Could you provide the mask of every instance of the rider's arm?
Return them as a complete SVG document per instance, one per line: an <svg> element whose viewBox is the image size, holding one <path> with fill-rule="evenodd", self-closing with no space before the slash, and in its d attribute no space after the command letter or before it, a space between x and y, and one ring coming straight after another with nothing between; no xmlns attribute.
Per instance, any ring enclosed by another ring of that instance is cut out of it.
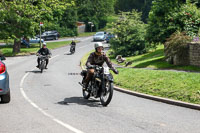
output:
<svg viewBox="0 0 200 133"><path fill-rule="evenodd" d="M90 68L92 66L91 61L92 63L94 56L93 58L93 53L91 53L87 60L86 65L86 67Z"/></svg>
<svg viewBox="0 0 200 133"><path fill-rule="evenodd" d="M108 67L112 69L113 68L114 68L110 60L106 55L104 52L104 56L103 54L104 58L104 60L108 66Z"/></svg>
<svg viewBox="0 0 200 133"><path fill-rule="evenodd" d="M51 51L48 49L48 55L52 55Z"/></svg>
<svg viewBox="0 0 200 133"><path fill-rule="evenodd" d="M106 55L105 53L104 55L104 59L106 62L106 63L111 70L116 74L118 74L119 73L117 69L115 69L115 68L112 64L110 60Z"/></svg>
<svg viewBox="0 0 200 133"><path fill-rule="evenodd" d="M37 55L39 55L41 53L41 49L39 49L36 54Z"/></svg>

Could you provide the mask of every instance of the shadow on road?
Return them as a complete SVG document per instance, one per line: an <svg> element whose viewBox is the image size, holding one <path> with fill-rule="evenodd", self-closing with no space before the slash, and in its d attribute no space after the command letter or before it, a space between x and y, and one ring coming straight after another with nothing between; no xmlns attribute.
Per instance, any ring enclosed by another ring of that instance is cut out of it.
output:
<svg viewBox="0 0 200 133"><path fill-rule="evenodd" d="M73 53L65 53L67 54L63 54L66 55L73 55Z"/></svg>
<svg viewBox="0 0 200 133"><path fill-rule="evenodd" d="M29 72L38 74L39 72L41 75L41 71L39 70L35 70L31 71L26 71L27 74Z"/></svg>
<svg viewBox="0 0 200 133"><path fill-rule="evenodd" d="M70 98L65 98L64 101L57 102L59 103L57 104L65 105L69 105L75 103L75 104L84 105L92 107L99 107L103 106L101 105L99 100L93 99L88 99L90 100L85 99L82 97L68 97Z"/></svg>

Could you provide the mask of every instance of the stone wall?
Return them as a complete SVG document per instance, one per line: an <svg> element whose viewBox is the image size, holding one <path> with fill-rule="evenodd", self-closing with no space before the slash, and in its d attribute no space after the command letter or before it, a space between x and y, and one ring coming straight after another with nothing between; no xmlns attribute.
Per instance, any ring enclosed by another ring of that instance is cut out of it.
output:
<svg viewBox="0 0 200 133"><path fill-rule="evenodd" d="M199 66L200 68L200 43L196 43L192 42L193 43L189 43L187 46L186 48L185 46L184 52L184 56L177 56L177 55L173 57L170 57L173 59L171 59L172 64L177 65L186 65Z"/></svg>
<svg viewBox="0 0 200 133"><path fill-rule="evenodd" d="M189 46L189 64L195 66L199 66L200 68L200 43L190 43Z"/></svg>

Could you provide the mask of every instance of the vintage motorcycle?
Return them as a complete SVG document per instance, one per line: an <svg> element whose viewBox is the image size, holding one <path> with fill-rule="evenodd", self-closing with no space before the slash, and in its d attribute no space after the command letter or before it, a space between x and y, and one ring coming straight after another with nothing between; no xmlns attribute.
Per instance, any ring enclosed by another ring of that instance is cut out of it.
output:
<svg viewBox="0 0 200 133"><path fill-rule="evenodd" d="M46 64L46 59L50 58L49 57L48 55L39 55L37 56L41 59L40 60L39 68L41 72L42 73L45 68Z"/></svg>
<svg viewBox="0 0 200 133"><path fill-rule="evenodd" d="M75 45L71 45L70 49L70 53L73 54L75 53Z"/></svg>
<svg viewBox="0 0 200 133"><path fill-rule="evenodd" d="M95 66L93 67L95 71L93 76L91 80L92 81L89 81L88 87L86 89L82 89L83 96L86 100L87 99L91 96L93 96L95 98L99 98L100 96L100 101L103 106L107 106L110 102L112 98L113 94L113 77L111 73L109 72L109 68L107 67ZM87 72L87 70L82 70L81 74L83 77L82 83L79 84L83 85L83 81L85 80Z"/></svg>

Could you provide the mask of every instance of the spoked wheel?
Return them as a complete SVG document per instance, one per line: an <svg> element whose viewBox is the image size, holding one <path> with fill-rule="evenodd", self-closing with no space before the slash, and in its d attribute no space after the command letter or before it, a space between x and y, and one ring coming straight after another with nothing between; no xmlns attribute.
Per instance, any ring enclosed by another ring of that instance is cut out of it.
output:
<svg viewBox="0 0 200 133"><path fill-rule="evenodd" d="M106 83L105 88L104 90L106 91L102 92L101 91L100 99L101 103L103 106L107 106L110 102L112 98L113 94L113 83L108 81L104 82Z"/></svg>
<svg viewBox="0 0 200 133"><path fill-rule="evenodd" d="M84 98L87 99L91 96L90 95L91 91L87 89L91 87L91 82L89 82L88 88L84 89L82 89L83 95Z"/></svg>
<svg viewBox="0 0 200 133"><path fill-rule="evenodd" d="M43 72L45 66L45 62L43 60L40 65L41 73Z"/></svg>

